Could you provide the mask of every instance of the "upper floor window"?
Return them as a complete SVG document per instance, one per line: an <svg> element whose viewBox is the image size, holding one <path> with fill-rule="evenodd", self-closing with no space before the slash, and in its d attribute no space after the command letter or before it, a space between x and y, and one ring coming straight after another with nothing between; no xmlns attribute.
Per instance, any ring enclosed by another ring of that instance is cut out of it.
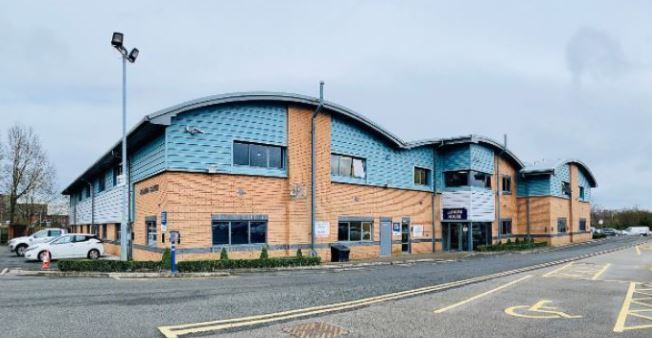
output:
<svg viewBox="0 0 652 339"><path fill-rule="evenodd" d="M338 176L344 176L358 178L366 178L366 163L364 159L349 156L333 154L331 156L331 174Z"/></svg>
<svg viewBox="0 0 652 339"><path fill-rule="evenodd" d="M429 185L430 171L430 170L425 168L415 167L414 170L414 183L417 185Z"/></svg>
<svg viewBox="0 0 652 339"><path fill-rule="evenodd" d="M505 175L502 178L502 191L505 193L510 193L512 192L511 181L511 176Z"/></svg>
<svg viewBox="0 0 652 339"><path fill-rule="evenodd" d="M452 187L467 186L469 179L469 171L451 171L444 173L444 178L446 187Z"/></svg>
<svg viewBox="0 0 652 339"><path fill-rule="evenodd" d="M121 174L122 176L122 167L120 163L113 168L113 186L117 186L118 184L118 178Z"/></svg>
<svg viewBox="0 0 652 339"><path fill-rule="evenodd" d="M268 168L273 168L284 169L284 155L285 151L283 147L279 146L267 145L234 141L233 148L233 164L238 165Z"/></svg>
<svg viewBox="0 0 652 339"><path fill-rule="evenodd" d="M557 232L560 233L566 233L567 231L567 219L565 218L558 218L557 228Z"/></svg>
<svg viewBox="0 0 652 339"><path fill-rule="evenodd" d="M101 192L105 190L105 179L106 178L102 177L98 179L98 192Z"/></svg>
<svg viewBox="0 0 652 339"><path fill-rule="evenodd" d="M579 186L579 199L581 200L585 200L585 188L583 186Z"/></svg>
<svg viewBox="0 0 652 339"><path fill-rule="evenodd" d="M84 197L86 198L90 198L91 194L91 192L90 187L85 187L84 190Z"/></svg>
<svg viewBox="0 0 652 339"><path fill-rule="evenodd" d="M570 198L571 192L570 183L566 182L562 182L562 188L561 186L562 192L562 194L565 196L569 196Z"/></svg>
<svg viewBox="0 0 652 339"><path fill-rule="evenodd" d="M472 172L470 186L489 188L491 188L492 187L491 182L491 175L486 173L478 172Z"/></svg>

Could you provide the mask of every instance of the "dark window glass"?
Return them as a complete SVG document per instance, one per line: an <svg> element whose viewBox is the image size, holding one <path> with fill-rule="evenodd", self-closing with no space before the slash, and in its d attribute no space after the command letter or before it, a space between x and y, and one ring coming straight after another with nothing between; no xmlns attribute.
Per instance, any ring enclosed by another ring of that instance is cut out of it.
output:
<svg viewBox="0 0 652 339"><path fill-rule="evenodd" d="M229 222L213 221L212 226L212 235L213 245L222 245L229 244Z"/></svg>
<svg viewBox="0 0 652 339"><path fill-rule="evenodd" d="M250 150L250 166L261 167L267 167L267 147L262 145L257 145L253 144L249 146Z"/></svg>
<svg viewBox="0 0 652 339"><path fill-rule="evenodd" d="M99 179L98 180L98 192L101 192L105 190L105 178L103 177Z"/></svg>
<svg viewBox="0 0 652 339"><path fill-rule="evenodd" d="M249 242L249 238L248 221L231 221L231 245L248 244Z"/></svg>
<svg viewBox="0 0 652 339"><path fill-rule="evenodd" d="M485 173L477 172L473 172L471 183L472 186L479 187L491 188L491 175Z"/></svg>
<svg viewBox="0 0 652 339"><path fill-rule="evenodd" d="M580 200L585 200L585 190L583 186L579 186L579 196Z"/></svg>
<svg viewBox="0 0 652 339"><path fill-rule="evenodd" d="M580 219L579 222L579 230L582 231L586 231L586 219Z"/></svg>
<svg viewBox="0 0 652 339"><path fill-rule="evenodd" d="M445 172L444 175L445 183L446 187L452 187L467 186L468 184L468 171L457 171L455 172Z"/></svg>
<svg viewBox="0 0 652 339"><path fill-rule="evenodd" d="M251 242L252 244L261 243L265 243L266 241L267 222L253 221L251 222L250 223L250 232Z"/></svg>
<svg viewBox="0 0 652 339"><path fill-rule="evenodd" d="M234 164L237 165L249 165L249 144L245 144L236 142L234 142L233 148Z"/></svg>
<svg viewBox="0 0 652 339"><path fill-rule="evenodd" d="M503 176L502 181L502 191L505 192L510 193L512 192L511 185L511 177L509 176Z"/></svg>
<svg viewBox="0 0 652 339"><path fill-rule="evenodd" d="M344 222L340 222L339 224L338 222L338 241L348 241L348 223Z"/></svg>
<svg viewBox="0 0 652 339"><path fill-rule="evenodd" d="M283 152L281 147L268 147L269 155L269 167L272 168L283 168L283 162L284 164L283 157Z"/></svg>
<svg viewBox="0 0 652 339"><path fill-rule="evenodd" d="M74 242L84 242L88 240L89 240L89 238L88 236L80 235L76 235L74 238Z"/></svg>
<svg viewBox="0 0 652 339"><path fill-rule="evenodd" d="M102 226L102 239L106 239L107 237L107 226L108 225L104 224Z"/></svg>
<svg viewBox="0 0 652 339"><path fill-rule="evenodd" d="M49 237L53 237L60 236L61 235L61 231L59 230L50 230L48 231L48 235Z"/></svg>
<svg viewBox="0 0 652 339"><path fill-rule="evenodd" d="M428 185L428 183L430 175L430 170L428 169L423 168L415 167L414 172L414 183L418 185Z"/></svg>
<svg viewBox="0 0 652 339"><path fill-rule="evenodd" d="M512 220L502 220L501 230L501 234L506 235L511 235L512 233Z"/></svg>
<svg viewBox="0 0 652 339"><path fill-rule="evenodd" d="M570 196L571 192L570 191L570 183L566 182L562 182L562 194L566 196Z"/></svg>
<svg viewBox="0 0 652 339"><path fill-rule="evenodd" d="M558 222L557 229L558 233L566 233L567 229L567 222L566 218L558 218Z"/></svg>
<svg viewBox="0 0 652 339"><path fill-rule="evenodd" d="M340 156L339 163L339 168L338 175L343 176L352 176L352 162L353 158L349 157Z"/></svg>
<svg viewBox="0 0 652 339"><path fill-rule="evenodd" d="M358 241L362 240L362 231L361 222L351 222L349 223L350 227L350 241Z"/></svg>
<svg viewBox="0 0 652 339"><path fill-rule="evenodd" d="M113 168L113 186L116 186L118 183L118 176L122 174L122 167L120 163Z"/></svg>

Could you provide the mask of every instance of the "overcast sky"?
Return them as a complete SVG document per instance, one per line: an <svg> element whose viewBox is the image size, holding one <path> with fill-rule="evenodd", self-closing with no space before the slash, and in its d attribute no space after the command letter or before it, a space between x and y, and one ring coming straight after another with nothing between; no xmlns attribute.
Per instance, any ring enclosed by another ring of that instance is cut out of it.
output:
<svg viewBox="0 0 652 339"><path fill-rule="evenodd" d="M147 114L192 98L228 92L262 90L318 95L318 80L326 81L325 98L358 111L405 140L479 134L499 140L508 133L509 147L525 162L563 158L580 158L593 170L599 185L593 195L595 205L614 208L633 207L652 208L652 26L650 1L332 1L250 1L245 3L208 1L113 1L3 1L0 5L0 137L6 138L6 128L16 121L33 127L42 139L58 171L57 182L62 189L119 139L121 128L121 62L109 43L112 31L124 31L127 46L140 48L141 54L136 64L129 66L129 127Z"/></svg>

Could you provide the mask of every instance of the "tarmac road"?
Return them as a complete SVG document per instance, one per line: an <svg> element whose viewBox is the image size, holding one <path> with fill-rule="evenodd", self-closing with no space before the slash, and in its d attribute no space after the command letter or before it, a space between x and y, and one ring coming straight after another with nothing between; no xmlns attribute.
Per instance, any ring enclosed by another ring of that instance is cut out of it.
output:
<svg viewBox="0 0 652 339"><path fill-rule="evenodd" d="M225 319L289 310L350 300L424 287L512 269L632 244L642 239L634 237L622 237L599 242L538 253L473 256L458 262L373 266L346 270L290 271L242 274L229 277L205 279L144 279L124 280L93 278L60 278L22 277L6 274L0 277L0 313L2 336L33 337L50 336L83 337L160 336L159 326ZM450 292L443 292L432 295L445 295ZM395 332L403 336L406 332Z"/></svg>

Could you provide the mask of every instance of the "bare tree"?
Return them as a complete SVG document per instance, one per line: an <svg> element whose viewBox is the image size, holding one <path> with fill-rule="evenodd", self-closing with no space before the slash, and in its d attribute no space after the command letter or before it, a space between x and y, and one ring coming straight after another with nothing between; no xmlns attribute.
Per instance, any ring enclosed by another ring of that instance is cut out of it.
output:
<svg viewBox="0 0 652 339"><path fill-rule="evenodd" d="M15 125L8 130L7 143L5 147L6 161L2 169L1 183L3 189L8 195L8 217L11 224L15 223L17 216L17 206L19 201L27 199L36 200L50 196L53 192L55 172L54 168L48 159L46 152L42 147L39 138L31 128L20 125Z"/></svg>

